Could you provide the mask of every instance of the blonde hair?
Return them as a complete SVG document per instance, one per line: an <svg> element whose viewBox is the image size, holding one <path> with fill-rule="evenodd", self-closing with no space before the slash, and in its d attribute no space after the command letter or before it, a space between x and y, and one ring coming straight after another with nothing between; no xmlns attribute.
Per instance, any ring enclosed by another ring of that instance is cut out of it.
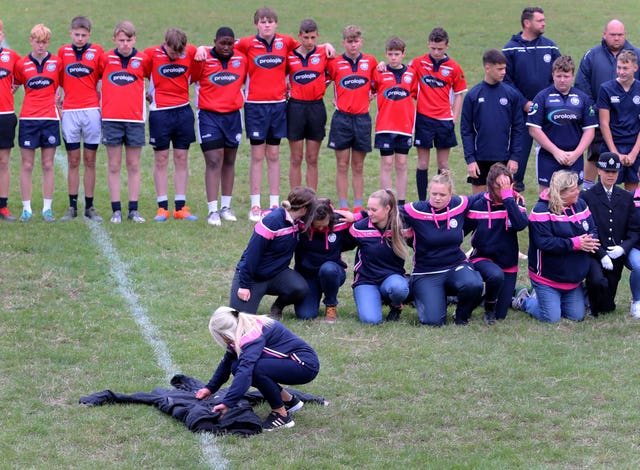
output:
<svg viewBox="0 0 640 470"><path fill-rule="evenodd" d="M441 169L438 174L433 177L430 184L442 184L448 187L451 194L453 195L455 192L455 190L451 171L448 169Z"/></svg>
<svg viewBox="0 0 640 470"><path fill-rule="evenodd" d="M114 38L121 32L125 34L129 38L136 36L136 31L135 27L133 23L129 21L123 21L119 23L114 27L113 36Z"/></svg>
<svg viewBox="0 0 640 470"><path fill-rule="evenodd" d="M269 327L273 324L274 320L266 315L255 315L244 313L230 307L220 306L212 315L209 322L209 330L214 340L225 349L228 345L224 339L231 341L238 357L241 353L240 339L244 336L252 333L261 331L262 326Z"/></svg>
<svg viewBox="0 0 640 470"><path fill-rule="evenodd" d="M403 227L398 208L397 200L393 191L389 189L382 189L371 194L370 197L378 200L381 206L386 207L387 205L390 209L384 231L391 230L391 245L394 252L397 256L405 260L409 255L407 244L402 232Z"/></svg>
<svg viewBox="0 0 640 470"><path fill-rule="evenodd" d="M51 37L51 30L43 24L36 24L31 30L30 34L30 38L35 40L39 42L46 41L50 41Z"/></svg>
<svg viewBox="0 0 640 470"><path fill-rule="evenodd" d="M557 215L562 214L564 209L564 203L561 196L562 192L578 184L579 178L578 174L567 170L560 170L553 173L550 181L548 193L549 200L548 205L551 212Z"/></svg>

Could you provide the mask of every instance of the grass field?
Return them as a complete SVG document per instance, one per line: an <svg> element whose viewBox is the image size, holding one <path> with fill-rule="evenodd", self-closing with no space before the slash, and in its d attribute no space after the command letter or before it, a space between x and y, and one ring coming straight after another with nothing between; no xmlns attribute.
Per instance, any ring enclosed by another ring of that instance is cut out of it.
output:
<svg viewBox="0 0 640 470"><path fill-rule="evenodd" d="M521 313L511 312L507 320L489 329L482 325L477 311L470 327L420 328L415 311L407 307L399 323L368 327L358 323L349 286L342 289L338 324L295 321L291 310L286 310L284 323L317 348L323 367L315 382L300 388L330 400L330 407L307 406L297 414L295 428L249 438L197 436L167 416L145 406L80 407L78 397L105 389L128 393L167 386L170 375L181 372L207 380L223 353L206 331L210 312L227 302L233 269L253 229L248 220L248 145L241 144L233 206L240 221L217 228L207 227L202 158L198 146L193 146L188 203L201 221L111 225L94 225L81 221L46 224L36 217L31 224L0 224L0 285L3 291L0 312L0 468L268 468L327 469L370 468L637 468L640 463L640 395L639 326L629 318L628 274L622 279L618 312L579 323L539 324ZM414 0L391 4L380 0L302 4L278 0L269 3L281 14L279 31L294 34L301 19L311 16L319 22L321 38L339 47L341 28L354 22L365 30L365 51L382 58L385 39L394 34L407 40L409 58L424 53L428 32L435 26L445 26L451 37L450 55L462 64L470 87L481 79L480 55L488 47L501 47L519 28L519 16L524 5L504 0L469 2L456 0L437 6ZM137 24L139 48L159 43L166 27L182 27L194 44L209 43L217 27L230 24L238 36L253 33L251 15L263 2L216 3L197 0L170 2L68 0L54 4L24 0L2 6L7 42L22 55L28 52L28 31L41 21L53 29L52 51L68 39L68 21L77 14L87 14L94 22L94 40L109 47L112 25L125 18ZM590 0L582 2L546 2L547 35L576 60L600 40L603 25L614 15L627 25L628 39L640 46L636 1L617 1L615 5ZM155 212L155 196L151 174L152 152L148 146L143 151L143 184L139 210L150 219ZM321 155L320 195L336 198L334 155L324 148ZM59 218L67 208L65 157L58 158L54 212ZM103 216L110 213L106 183L106 154L100 149L96 206ZM13 149L10 209L19 215L19 151ZM467 192L461 147L450 155L460 193ZM366 161L366 193L377 189L378 155L372 153ZM41 210L40 171L34 171L34 212ZM286 141L282 148L282 195L288 191ZM530 208L537 196L528 188L526 198ZM529 164L528 184L533 189L534 167ZM410 176L415 168L415 150L411 153ZM408 199L415 199L415 188L410 183ZM522 263L520 277L525 280L526 265Z"/></svg>

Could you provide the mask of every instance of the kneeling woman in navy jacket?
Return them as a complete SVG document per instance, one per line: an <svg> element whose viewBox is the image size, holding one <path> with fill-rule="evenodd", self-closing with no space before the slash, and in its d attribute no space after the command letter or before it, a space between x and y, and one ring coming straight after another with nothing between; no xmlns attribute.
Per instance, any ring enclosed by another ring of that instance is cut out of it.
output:
<svg viewBox="0 0 640 470"><path fill-rule="evenodd" d="M273 409L263 424L263 430L270 431L283 427L293 427L295 423L290 414L304 406L298 398L284 390L280 384L297 385L311 382L317 376L320 367L318 356L312 347L281 324L267 316L259 316L242 313L229 307L219 307L213 314L209 323L209 329L212 336L217 343L226 348L226 352L212 377L206 386L196 392L196 399L204 399L219 390L233 373L234 379L221 403L215 406L212 411L224 413L230 408L234 407L252 385L259 390Z"/></svg>
<svg viewBox="0 0 640 470"><path fill-rule="evenodd" d="M548 190L544 190L529 217L529 275L537 297L518 299L514 304L542 322L558 322L562 317L579 322L584 316L584 298L582 284L589 270L590 262L590 253L595 253L600 244L594 220L585 201L579 198L578 174L564 170L553 173Z"/></svg>
<svg viewBox="0 0 640 470"><path fill-rule="evenodd" d="M408 253L406 239L412 236L411 230L404 229L398 211L395 195L391 190L378 190L369 196L367 210L369 216L354 223L348 231L357 247L354 265L353 293L359 318L362 322L375 324L382 323L382 312L381 301L391 305L387 321L395 321L399 319L403 302L409 294L409 287L406 279L404 266Z"/></svg>
<svg viewBox="0 0 640 470"><path fill-rule="evenodd" d="M474 307L479 304L483 287L482 277L473 267L460 247L464 238L464 222L468 207L468 197L453 195L453 183L449 174L445 172L432 178L429 188L429 200L405 204L401 209L405 224L414 229L414 266L411 278L411 286L420 323L435 326L446 324L447 306L446 296L457 295L458 301L454 319L456 324L467 324Z"/></svg>
<svg viewBox="0 0 640 470"><path fill-rule="evenodd" d="M280 207L273 210L255 225L254 232L237 266L230 293L230 306L238 310L250 313L256 313L263 295L278 295L269 313L273 318L280 319L285 306L301 301L308 294L308 287L304 278L289 267L293 255L298 242L301 219L305 218L316 198L315 190L305 187L294 187Z"/></svg>

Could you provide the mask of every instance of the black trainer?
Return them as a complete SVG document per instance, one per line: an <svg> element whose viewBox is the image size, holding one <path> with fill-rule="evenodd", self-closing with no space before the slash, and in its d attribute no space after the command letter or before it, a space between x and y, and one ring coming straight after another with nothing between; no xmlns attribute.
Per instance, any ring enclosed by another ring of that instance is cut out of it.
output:
<svg viewBox="0 0 640 470"><path fill-rule="evenodd" d="M402 312L402 305L398 306L391 306L390 310L386 318L385 319L386 322L393 322L398 321Z"/></svg>
<svg viewBox="0 0 640 470"><path fill-rule="evenodd" d="M284 405L286 410L288 413L292 413L299 410L300 409L304 406L304 403L297 397L293 394L291 394L291 399L287 401L284 401Z"/></svg>
<svg viewBox="0 0 640 470"><path fill-rule="evenodd" d="M263 431L272 431L281 428L289 428L294 427L295 423L289 413L285 418L277 412L271 412L262 424Z"/></svg>
<svg viewBox="0 0 640 470"><path fill-rule="evenodd" d="M273 319L274 320L280 321L282 320L282 316L283 308L274 303L271 307L270 310L269 317Z"/></svg>

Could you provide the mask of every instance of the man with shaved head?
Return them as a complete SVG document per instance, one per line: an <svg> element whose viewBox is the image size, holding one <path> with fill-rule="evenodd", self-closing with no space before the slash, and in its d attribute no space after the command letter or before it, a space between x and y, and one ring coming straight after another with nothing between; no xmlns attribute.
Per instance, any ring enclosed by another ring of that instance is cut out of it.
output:
<svg viewBox="0 0 640 470"><path fill-rule="evenodd" d="M601 44L587 51L581 61L575 80L575 86L589 95L596 104L600 87L602 83L616 78L617 57L622 50L633 50L640 58L640 50L626 40L625 28L623 23L616 19L612 19L606 24L603 34ZM588 189L595 184L597 173L596 165L599 155L599 150L602 143L602 135L598 129L596 135L588 151L588 157L585 163L584 176L584 189ZM635 79L640 79L640 75L636 72Z"/></svg>

